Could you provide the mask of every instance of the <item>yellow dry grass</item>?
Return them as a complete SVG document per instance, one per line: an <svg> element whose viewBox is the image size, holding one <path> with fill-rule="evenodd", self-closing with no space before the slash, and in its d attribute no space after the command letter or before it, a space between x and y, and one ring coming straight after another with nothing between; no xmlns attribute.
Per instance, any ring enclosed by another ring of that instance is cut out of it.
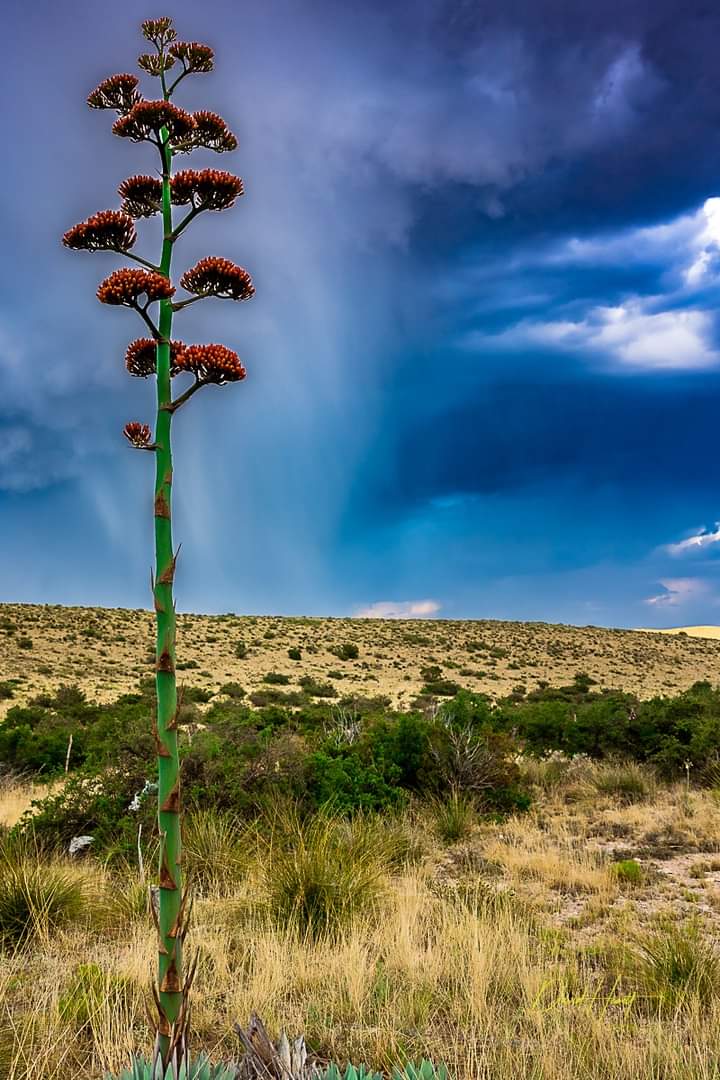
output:
<svg viewBox="0 0 720 1080"><path fill-rule="evenodd" d="M59 788L57 782L50 785L9 777L0 782L0 826L11 828L18 823L25 813L30 808L33 801L39 800Z"/></svg>
<svg viewBox="0 0 720 1080"><path fill-rule="evenodd" d="M356 916L335 938L312 939L273 919L262 899L267 867L251 862L230 888L210 884L195 905L191 945L200 951L194 1003L194 1040L217 1058L237 1053L230 1026L257 1010L272 1031L303 1032L318 1057L370 1062L383 1070L399 1060L427 1055L446 1061L455 1080L658 1080L711 1080L720 1049L720 997L692 997L670 1015L639 1008L633 987L611 959L653 927L699 922L711 942L720 924L714 898L720 860L689 855L695 879L663 872L668 852L640 856L653 830L668 831L691 852L719 846L716 803L711 793L684 793L682 787L658 791L653 800L630 807L589 792L578 798L576 787L539 797L535 812L500 823L478 825L469 840L450 848L428 848L428 809L409 814L404 827L422 839L427 856L417 865L386 877L382 913ZM147 915L117 906L118 894L136 887L95 868L96 909L89 925L41 936L29 951L0 953L0 1074L8 1080L58 1080L67 1076L97 1077L125 1063L133 1049L150 1047L143 1006L154 961L155 937ZM624 888L610 870L615 859L637 855L647 875L642 886ZM102 992L83 996L77 990L79 965L93 965Z"/></svg>

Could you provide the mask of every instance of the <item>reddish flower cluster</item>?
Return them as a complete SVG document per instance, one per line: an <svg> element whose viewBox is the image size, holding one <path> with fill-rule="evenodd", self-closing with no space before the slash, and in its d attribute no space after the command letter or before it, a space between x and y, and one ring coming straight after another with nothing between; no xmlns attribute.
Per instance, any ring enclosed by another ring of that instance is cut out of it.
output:
<svg viewBox="0 0 720 1080"><path fill-rule="evenodd" d="M181 152L188 152L200 147L222 152L235 150L238 144L236 138L219 115L206 111L200 111L192 114L195 125L194 129L188 137L176 141L174 149Z"/></svg>
<svg viewBox="0 0 720 1080"><path fill-rule="evenodd" d="M219 385L228 382L239 381L245 378L246 372L238 356L235 352L220 344L186 346L179 356L176 362L178 371L188 371L193 373L199 378Z"/></svg>
<svg viewBox="0 0 720 1080"><path fill-rule="evenodd" d="M132 376L145 378L156 373L156 357L157 343L152 339L144 338L133 341L128 347L126 353L126 366L128 373ZM181 370L178 366L178 359L185 349L185 345L179 341L171 341L170 346L170 375L175 375Z"/></svg>
<svg viewBox="0 0 720 1080"><path fill-rule="evenodd" d="M175 58L167 53L161 54L155 53L151 54L147 53L139 56L137 60L138 66L152 76L159 77L163 72L168 70L174 66Z"/></svg>
<svg viewBox="0 0 720 1080"><path fill-rule="evenodd" d="M243 194L243 180L227 172L211 169L199 170L183 170L175 174L171 180L171 190L172 202L177 205L191 203L196 209L209 210L222 210L232 206L236 198Z"/></svg>
<svg viewBox="0 0 720 1080"><path fill-rule="evenodd" d="M156 272L139 269L123 268L114 272L99 285L96 296L100 302L112 305L125 305L137 308L138 298L143 294L147 295L148 303L155 300L171 298L175 290L168 278Z"/></svg>
<svg viewBox="0 0 720 1080"><path fill-rule="evenodd" d="M164 18L145 20L142 24L142 33L145 38L161 48L176 38L176 33L172 26L172 20L169 16Z"/></svg>
<svg viewBox="0 0 720 1080"><path fill-rule="evenodd" d="M74 226L63 235L63 244L72 249L93 251L104 250L127 251L133 246L137 238L134 222L128 214L121 211L107 210L94 215L85 221Z"/></svg>
<svg viewBox="0 0 720 1080"><path fill-rule="evenodd" d="M183 274L180 283L185 290L200 296L214 296L236 300L247 300L254 295L255 290L249 272L226 259L212 256L203 259Z"/></svg>
<svg viewBox="0 0 720 1080"><path fill-rule="evenodd" d="M137 175L128 178L121 183L118 189L118 193L123 199L123 211L135 218L149 217L155 214L161 209L162 193L162 181L156 178L144 175Z"/></svg>
<svg viewBox="0 0 720 1080"><path fill-rule="evenodd" d="M170 102L159 100L155 101L140 101L125 115L120 117L113 125L113 133L122 137L127 137L135 141L152 141L159 142L160 130L163 126L167 127L171 140L181 140L192 136L196 125L193 116Z"/></svg>
<svg viewBox="0 0 720 1080"><path fill-rule="evenodd" d="M195 42L175 42L168 50L172 57L179 59L188 73L210 72L213 68L214 52L209 46Z"/></svg>
<svg viewBox="0 0 720 1080"><path fill-rule="evenodd" d="M134 105L141 101L141 96L137 89L139 81L135 75L126 73L114 75L106 79L95 88L87 98L87 103L91 108L106 109L113 109L124 115L130 111Z"/></svg>
<svg viewBox="0 0 720 1080"><path fill-rule="evenodd" d="M126 423L123 429L123 434L134 447L139 448L146 448L150 445L151 431L149 425L134 421Z"/></svg>

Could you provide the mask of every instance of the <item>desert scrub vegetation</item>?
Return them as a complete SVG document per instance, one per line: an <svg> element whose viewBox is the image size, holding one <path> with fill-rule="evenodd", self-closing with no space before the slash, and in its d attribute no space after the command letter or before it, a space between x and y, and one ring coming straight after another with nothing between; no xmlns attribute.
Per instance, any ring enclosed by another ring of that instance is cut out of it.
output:
<svg viewBox="0 0 720 1080"><path fill-rule="evenodd" d="M597 692L581 678L568 685L497 701L465 691L422 710L394 710L385 696L337 695L328 701L305 692L267 686L272 699L247 700L238 684L226 684L221 695L191 685L182 689L178 717L180 768L188 806L250 821L278 796L295 801L306 815L328 805L341 813L398 811L416 799L435 799L435 817L445 835L461 836L474 815L510 814L527 809L535 799L561 791L565 801L607 800L617 809L655 805L658 786L682 780L687 796L670 823L661 813L647 832L649 845L682 843L698 829L699 817L692 812L694 791L717 791L720 732L720 693L701 683L675 698L643 702L612 692ZM27 782L54 782L22 822L17 808L8 823L23 831L31 821L35 836L63 848L76 835L94 835L94 850L115 859L134 855L139 824L145 838L151 838L154 790L148 766L154 747L149 721L153 711L153 683L143 679L134 691L106 704L90 703L77 687L65 686L36 696L29 704L12 706L0 728L0 769L27 777ZM629 732L626 753L621 753L623 732ZM685 762L692 762L689 788Z"/></svg>
<svg viewBox="0 0 720 1080"><path fill-rule="evenodd" d="M568 805L558 798L518 818L480 825L469 842L478 848L475 862L448 862L449 848L430 837L421 812L405 811L396 822L392 843L385 838L387 816L349 818L325 813L303 821L292 807L273 806L256 825L258 842L242 846L246 854L227 880L206 878L194 904L199 960L194 1016L195 1035L220 1060L239 1056L231 1022L258 1010L271 1032L305 1033L312 1061L361 1062L389 1077L397 1064L426 1057L445 1064L454 1080L575 1080L579 1075L599 1080L711 1077L708 1066L719 1054L720 989L711 915L682 916L672 897L655 897L651 914L622 908L623 917L595 934L563 922L546 897L550 887L572 907L579 897L554 868L558 861L588 871L565 816ZM121 920L109 913L109 898L130 879L127 868L104 867L90 854L70 867L86 877L93 914L67 919L52 932L29 935L20 947L5 942L0 948L0 1063L7 1080L57 1080L68 1075L99 1076L124 1064L133 1049L151 1050L144 1015L147 971L153 957L154 931L146 907L128 905ZM513 867L500 878L492 844L552 855L553 876L529 881ZM580 836L587 847L597 806L588 802ZM39 866L61 865L53 855L34 849Z"/></svg>

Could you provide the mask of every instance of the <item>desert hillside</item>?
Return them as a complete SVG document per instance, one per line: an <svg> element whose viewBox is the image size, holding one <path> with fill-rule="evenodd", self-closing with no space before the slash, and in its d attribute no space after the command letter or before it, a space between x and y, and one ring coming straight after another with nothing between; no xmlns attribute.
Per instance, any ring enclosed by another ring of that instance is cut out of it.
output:
<svg viewBox="0 0 720 1080"><path fill-rule="evenodd" d="M602 687L618 687L643 697L676 693L701 679L720 684L720 641L695 636L545 624L490 621L393 621L354 619L178 615L178 674L186 683L216 691L229 682L239 683L248 694L275 682L294 688L304 679L336 690L339 695L387 696L395 706L409 705L427 680L427 668L440 667L442 678L500 698L520 685L531 691L542 681L557 686L583 670ZM154 620L150 611L8 604L0 606L0 683L12 683L13 696L0 703L2 709L63 684L78 684L94 701L108 701L136 687L139 679L153 672Z"/></svg>

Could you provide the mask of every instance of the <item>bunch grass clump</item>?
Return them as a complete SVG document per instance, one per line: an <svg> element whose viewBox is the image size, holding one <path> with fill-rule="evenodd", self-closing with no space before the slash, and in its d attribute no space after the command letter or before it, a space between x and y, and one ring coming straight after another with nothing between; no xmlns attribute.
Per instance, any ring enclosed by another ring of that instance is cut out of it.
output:
<svg viewBox="0 0 720 1080"><path fill-rule="evenodd" d="M466 839L470 836L477 821L477 811L473 800L454 787L446 798L435 797L429 801L436 832L442 841L451 844Z"/></svg>
<svg viewBox="0 0 720 1080"><path fill-rule="evenodd" d="M662 1014L671 1013L684 1008L705 1011L720 999L720 956L714 944L695 921L687 924L671 925L643 938L627 957L630 979L636 993L638 1003L648 1010Z"/></svg>
<svg viewBox="0 0 720 1080"><path fill-rule="evenodd" d="M656 781L652 772L641 764L630 761L610 761L595 764L590 775L590 781L596 792L616 799L626 804L646 801L653 796L656 790Z"/></svg>
<svg viewBox="0 0 720 1080"><path fill-rule="evenodd" d="M0 943L7 946L22 946L37 938L83 918L91 909L93 898L90 893L92 886L91 877L62 862L41 862L25 852L7 844L0 853Z"/></svg>
<svg viewBox="0 0 720 1080"><path fill-rule="evenodd" d="M383 898L386 874L399 853L398 838L383 837L378 829L360 816L354 821L345 819L331 811L320 812L305 822L294 809L284 810L276 823L266 861L265 884L269 909L277 923L294 924L300 933L312 936L332 935L358 919L370 916L377 910Z"/></svg>

